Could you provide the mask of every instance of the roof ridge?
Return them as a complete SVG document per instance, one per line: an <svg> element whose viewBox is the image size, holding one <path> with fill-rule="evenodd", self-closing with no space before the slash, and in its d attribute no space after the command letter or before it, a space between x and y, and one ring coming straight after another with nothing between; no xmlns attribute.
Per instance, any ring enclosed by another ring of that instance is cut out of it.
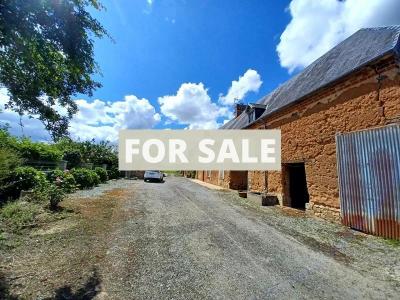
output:
<svg viewBox="0 0 400 300"><path fill-rule="evenodd" d="M296 103L307 96L361 68L385 55L390 53L400 58L400 25L394 25L390 26L386 26L366 28L362 28L336 45L302 70L259 99L257 103L266 105L266 109L262 115L258 120L287 106ZM249 123L244 124L242 115L229 123L229 128L243 128L249 125Z"/></svg>
<svg viewBox="0 0 400 300"><path fill-rule="evenodd" d="M400 31L400 24L395 24L391 25L386 25L371 27L363 27L358 30L358 31L363 30L377 30L388 29L392 30L395 29L399 29Z"/></svg>
<svg viewBox="0 0 400 300"><path fill-rule="evenodd" d="M270 95L284 86L289 84L292 82L304 73L311 69L321 61L322 61L334 50L338 48L346 42L361 32L366 31L390 30L395 30L397 35L397 41L393 43L392 47L392 51L393 51L400 55L400 25L391 25L387 26L363 27L358 30L340 42L325 53L316 59L303 69L292 77L286 81L280 84L274 89L269 93L257 101L257 103L261 103Z"/></svg>

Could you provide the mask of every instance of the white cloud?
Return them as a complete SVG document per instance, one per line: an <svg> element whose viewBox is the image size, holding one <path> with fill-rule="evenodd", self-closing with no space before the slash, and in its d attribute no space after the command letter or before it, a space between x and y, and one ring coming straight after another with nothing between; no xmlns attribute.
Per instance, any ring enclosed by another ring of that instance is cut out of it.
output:
<svg viewBox="0 0 400 300"><path fill-rule="evenodd" d="M153 2L153 0L147 0L148 5L151 6L152 6Z"/></svg>
<svg viewBox="0 0 400 300"><path fill-rule="evenodd" d="M220 96L219 102L225 105L231 105L235 103L235 101L239 101L243 99L249 92L257 92L262 84L261 78L257 71L249 69L236 81L232 81L231 87L230 87L226 96Z"/></svg>
<svg viewBox="0 0 400 300"><path fill-rule="evenodd" d="M133 95L129 95L125 97L124 101L120 101L114 102L109 105L105 108L107 114L115 123L119 128L140 129L146 129L151 128L159 122L161 118L154 108L147 99L140 99Z"/></svg>
<svg viewBox="0 0 400 300"><path fill-rule="evenodd" d="M8 110L4 110L4 105L9 101L9 97L5 88L0 88L0 125L9 125L9 131L12 135L19 136L23 135L32 137L36 140L45 141L49 141L52 139L48 133L44 128L44 126L39 120L25 116L20 117L18 113Z"/></svg>
<svg viewBox="0 0 400 300"><path fill-rule="evenodd" d="M75 100L78 105L79 111L70 122L70 134L74 139L89 140L93 139L102 140L116 141L118 137L118 130L127 128L130 129L146 129L151 128L157 124L161 118L147 99L140 99L133 95L127 95L123 100L110 103L97 99L92 102L81 99ZM30 119L27 117L22 117L23 129L23 134L30 137L35 140L50 140L50 136L40 121L36 119ZM0 122L10 124L10 132L14 135L22 135L22 130L19 124L20 119L18 114L12 111L4 110L0 115ZM4 104L8 101L8 97L4 88L0 92L0 109L4 109Z"/></svg>
<svg viewBox="0 0 400 300"><path fill-rule="evenodd" d="M218 118L221 117L226 117L230 115L229 108L218 106L217 104L212 102L207 90L202 82L198 84L192 83L183 83L175 95L159 97L158 100L162 114L171 120L183 125L187 125L189 129L211 129L219 127Z"/></svg>
<svg viewBox="0 0 400 300"><path fill-rule="evenodd" d="M289 6L289 11L292 18L290 22L282 34L277 49L279 55L281 66L286 68L291 72L305 67L328 51L340 42L361 28L382 26L400 24L400 0L348 0L344 1L334 0L292 0Z"/></svg>
<svg viewBox="0 0 400 300"><path fill-rule="evenodd" d="M123 129L149 129L156 125L161 120L160 115L156 112L154 108L147 99L140 99L133 95L124 96L124 100L108 103L97 99L92 102L88 102L82 99L76 100L79 108L78 114L71 120L70 127L70 133L73 138L79 138L83 140L88 140L94 138L97 140L103 140L116 141L118 137L118 130Z"/></svg>
<svg viewBox="0 0 400 300"><path fill-rule="evenodd" d="M233 117L233 105L234 99L242 100L249 91L257 91L262 83L259 74L254 70L249 69L244 75L239 77L238 81L233 81L226 96L220 98L220 103L213 101L203 83L186 83L182 84L175 95L167 95L158 98L164 126L171 124L185 125L187 129L213 129L219 127ZM161 115L157 113L155 108L146 98L140 99L133 95L126 95L122 101L108 102L98 99L90 102L83 99L75 99L79 110L70 122L69 132L74 139L88 140L92 139L99 140L108 140L114 142L118 139L118 129L149 129L161 122ZM11 133L19 136L23 134L37 140L52 140L40 120L22 117L23 126L23 133L19 124L20 119L17 113L10 111L2 111L0 115L0 123L9 123ZM8 101L6 89L0 89L0 109L4 108L4 104ZM56 106L56 110L66 115L66 109Z"/></svg>

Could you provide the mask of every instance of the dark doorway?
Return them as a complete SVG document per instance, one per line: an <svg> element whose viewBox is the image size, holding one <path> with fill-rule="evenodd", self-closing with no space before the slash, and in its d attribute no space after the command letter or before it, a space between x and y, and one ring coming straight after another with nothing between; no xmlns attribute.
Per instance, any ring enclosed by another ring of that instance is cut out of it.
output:
<svg viewBox="0 0 400 300"><path fill-rule="evenodd" d="M305 167L304 163L291 163L285 165L287 182L286 188L290 201L290 207L300 209L305 209L305 205L309 202L309 196L307 186Z"/></svg>
<svg viewBox="0 0 400 300"><path fill-rule="evenodd" d="M230 189L239 190L247 190L248 180L248 171L231 171L230 174L230 180L229 187Z"/></svg>

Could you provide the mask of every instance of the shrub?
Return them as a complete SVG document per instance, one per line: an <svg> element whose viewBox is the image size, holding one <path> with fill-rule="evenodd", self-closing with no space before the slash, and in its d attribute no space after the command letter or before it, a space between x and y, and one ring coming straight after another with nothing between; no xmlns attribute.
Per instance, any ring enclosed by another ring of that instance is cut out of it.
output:
<svg viewBox="0 0 400 300"><path fill-rule="evenodd" d="M76 168L80 166L82 162L82 156L79 150L70 149L65 152L63 156L63 160L65 160L69 163L67 163L67 167L70 169Z"/></svg>
<svg viewBox="0 0 400 300"><path fill-rule="evenodd" d="M79 186L81 188L90 188L100 183L100 179L98 175L93 171L88 169L82 168L77 168L70 171L73 176L76 182Z"/></svg>
<svg viewBox="0 0 400 300"><path fill-rule="evenodd" d="M60 170L54 170L48 173L47 174L47 180L51 183L62 189L64 193L69 193L73 192L76 186L76 182L74 176L69 172L64 172Z"/></svg>
<svg viewBox="0 0 400 300"><path fill-rule="evenodd" d="M96 186L101 183L100 177L99 176L96 172L92 171L90 171L91 173L92 179L94 183L94 186Z"/></svg>
<svg viewBox="0 0 400 300"><path fill-rule="evenodd" d="M72 140L68 138L64 138L59 140L55 146L58 149L64 153L64 158L62 159L69 161L68 167L70 169L78 167L82 163L92 163L95 165L100 165L107 164L108 168L118 168L118 155L116 147L110 143L105 141L98 142L92 141L77 142Z"/></svg>
<svg viewBox="0 0 400 300"><path fill-rule="evenodd" d="M47 194L48 201L49 203L50 209L54 209L53 210L57 208L59 203L64 199L65 195L63 190L59 188L55 185L54 184L50 184L45 190L44 192Z"/></svg>
<svg viewBox="0 0 400 300"><path fill-rule="evenodd" d="M10 135L10 134L7 127L4 127L0 126L0 148L7 148L16 150L18 147L18 142L17 138L14 137Z"/></svg>
<svg viewBox="0 0 400 300"><path fill-rule="evenodd" d="M4 193L8 196L13 198L17 198L22 190L40 189L41 188L48 184L45 174L43 172L39 171L32 167L19 167L15 169L5 181Z"/></svg>
<svg viewBox="0 0 400 300"><path fill-rule="evenodd" d="M63 200L65 196L65 192L54 184L49 183L33 190L32 194L26 195L24 198L30 202L41 204L44 204L53 210L57 208L59 203Z"/></svg>
<svg viewBox="0 0 400 300"><path fill-rule="evenodd" d="M17 230L29 225L31 225L34 221L36 216L41 212L41 208L37 203L27 202L23 200L19 200L17 201L8 203L3 206L0 211L0 216L3 221L12 229Z"/></svg>
<svg viewBox="0 0 400 300"><path fill-rule="evenodd" d="M114 167L112 168L107 171L108 173L109 180L110 179L118 179L120 176L120 171L118 170L119 169Z"/></svg>
<svg viewBox="0 0 400 300"><path fill-rule="evenodd" d="M96 167L95 170L94 170L99 177L100 178L100 182L104 183L105 182L108 180L108 174L106 170L105 169L100 167Z"/></svg>
<svg viewBox="0 0 400 300"><path fill-rule="evenodd" d="M37 142L33 142L26 138L21 140L18 144L18 149L22 158L29 160L38 161L48 161L55 162L60 161L62 157L62 153L55 145L51 144Z"/></svg>
<svg viewBox="0 0 400 300"><path fill-rule="evenodd" d="M19 166L22 162L19 156L12 149L6 148L0 148L0 186L3 181L11 175L12 170Z"/></svg>

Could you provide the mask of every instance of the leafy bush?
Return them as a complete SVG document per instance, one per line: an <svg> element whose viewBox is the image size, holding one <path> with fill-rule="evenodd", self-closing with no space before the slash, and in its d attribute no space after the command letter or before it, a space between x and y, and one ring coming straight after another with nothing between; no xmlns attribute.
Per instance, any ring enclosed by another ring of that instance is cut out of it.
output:
<svg viewBox="0 0 400 300"><path fill-rule="evenodd" d="M12 171L9 177L5 181L5 185L3 190L6 195L13 198L17 198L22 190L40 189L48 184L45 174L43 172L39 171L32 167L19 167Z"/></svg>
<svg viewBox="0 0 400 300"><path fill-rule="evenodd" d="M22 161L18 155L12 149L6 148L0 148L0 186L5 179L10 176L11 172L22 163Z"/></svg>
<svg viewBox="0 0 400 300"><path fill-rule="evenodd" d="M72 155L74 155L77 162L77 155L81 155L80 163L92 163L96 165L100 165L105 164L110 168L117 168L118 164L118 157L116 147L108 142L104 141L98 142L93 141L75 142L68 138L64 138L57 142L56 147L64 153L64 160L72 161ZM74 167L67 166L70 168L76 167L80 164L70 164Z"/></svg>
<svg viewBox="0 0 400 300"><path fill-rule="evenodd" d="M16 150L18 147L18 141L16 137L11 136L7 129L7 127L1 127L0 130L0 148L7 148Z"/></svg>
<svg viewBox="0 0 400 300"><path fill-rule="evenodd" d="M40 204L44 204L50 208L51 209L55 209L57 208L59 203L63 200L65 196L65 192L54 184L50 183L47 183L47 184L34 189L31 194L29 194L24 197L27 201Z"/></svg>
<svg viewBox="0 0 400 300"><path fill-rule="evenodd" d="M81 188L90 188L95 186L99 184L100 183L100 179L98 175L93 171L88 169L82 168L77 168L70 171L73 176L76 182L79 186Z"/></svg>
<svg viewBox="0 0 400 300"><path fill-rule="evenodd" d="M35 218L41 211L41 207L37 204L32 202L28 202L23 200L19 200L17 201L8 203L3 206L0 211L0 216L2 220L10 227L15 230L17 230L29 225L30 225L34 222Z"/></svg>
<svg viewBox="0 0 400 300"><path fill-rule="evenodd" d="M34 142L27 138L23 138L18 144L18 149L22 158L29 160L38 161L47 161L56 162L62 160L62 153L55 145L51 144L44 143Z"/></svg>
<svg viewBox="0 0 400 300"><path fill-rule="evenodd" d="M76 186L76 182L74 176L69 172L64 172L60 170L54 170L48 173L47 174L47 180L51 183L62 189L64 192L69 193L73 192Z"/></svg>
<svg viewBox="0 0 400 300"><path fill-rule="evenodd" d="M72 169L80 166L82 162L82 156L79 150L70 149L65 152L64 151L63 160L68 161L67 166L70 169Z"/></svg>
<svg viewBox="0 0 400 300"><path fill-rule="evenodd" d="M63 190L59 188L55 185L54 184L50 184L45 190L44 192L47 194L48 201L49 203L50 209L54 209L53 210L57 208L59 203L64 199L65 195Z"/></svg>
<svg viewBox="0 0 400 300"><path fill-rule="evenodd" d="M120 170L119 172L118 168L114 167L112 168L107 171L108 173L109 180L110 179L118 179L120 176Z"/></svg>
<svg viewBox="0 0 400 300"><path fill-rule="evenodd" d="M0 199L4 197L7 199L8 195L4 195L6 190L8 186L8 180L12 173L17 167L21 165L22 161L16 149L17 141L15 138L11 137L6 128L0 128Z"/></svg>
<svg viewBox="0 0 400 300"><path fill-rule="evenodd" d="M100 178L100 182L104 183L105 182L108 180L108 174L106 170L105 169L100 167L96 167L95 170L94 170L99 177Z"/></svg>
<svg viewBox="0 0 400 300"><path fill-rule="evenodd" d="M96 186L101 183L101 181L99 175L94 171L90 170L93 182L94 182L94 186Z"/></svg>

